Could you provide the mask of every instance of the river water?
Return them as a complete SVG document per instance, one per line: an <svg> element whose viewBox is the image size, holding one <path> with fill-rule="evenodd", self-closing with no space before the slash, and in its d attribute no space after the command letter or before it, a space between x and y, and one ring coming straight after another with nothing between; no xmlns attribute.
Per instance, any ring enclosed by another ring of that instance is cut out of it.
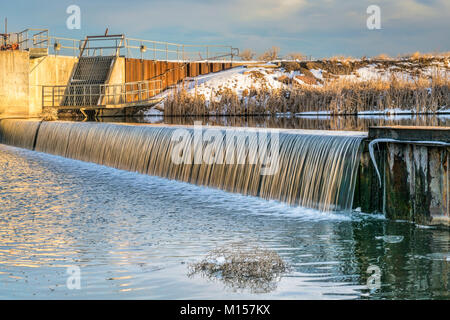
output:
<svg viewBox="0 0 450 320"><path fill-rule="evenodd" d="M135 173L31 151L0 144L0 298L61 299L247 299L448 299L450 286L450 230L419 226L406 222L385 220L383 216L360 213L327 213L222 191ZM202 259L211 249L237 243L253 244L276 251L291 268L268 289L237 288L217 278L208 278L201 275L188 276L188 265ZM379 270L381 282L370 282L369 266ZM74 286L68 270L76 270L80 286Z"/></svg>
<svg viewBox="0 0 450 320"><path fill-rule="evenodd" d="M382 115L348 116L310 115L291 115L243 117L239 116L219 116L197 117L193 116L179 117L148 116L146 117L106 117L98 120L104 122L152 123L183 125L193 125L195 121L200 121L204 125L234 126L241 127L259 127L274 128L297 129L330 130L353 131L368 131L370 126L391 126L395 125L412 126L450 126L450 114L430 115L423 115L405 114L388 116Z"/></svg>

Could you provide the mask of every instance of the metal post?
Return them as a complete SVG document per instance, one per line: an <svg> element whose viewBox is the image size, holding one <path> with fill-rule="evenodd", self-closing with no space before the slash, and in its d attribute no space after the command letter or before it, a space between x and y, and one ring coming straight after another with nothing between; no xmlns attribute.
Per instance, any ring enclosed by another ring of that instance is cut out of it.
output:
<svg viewBox="0 0 450 320"><path fill-rule="evenodd" d="M41 106L44 107L44 102L45 92L44 88L45 90L45 86L42 86L41 96L41 100L42 100Z"/></svg>
<svg viewBox="0 0 450 320"><path fill-rule="evenodd" d="M140 81L138 84L138 97L139 101L142 101L142 84Z"/></svg>

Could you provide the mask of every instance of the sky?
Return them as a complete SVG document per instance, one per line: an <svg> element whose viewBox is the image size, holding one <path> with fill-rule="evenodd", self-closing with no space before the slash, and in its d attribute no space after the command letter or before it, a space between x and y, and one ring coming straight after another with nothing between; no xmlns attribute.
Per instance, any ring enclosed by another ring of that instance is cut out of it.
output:
<svg viewBox="0 0 450 320"><path fill-rule="evenodd" d="M291 53L300 53L318 58L339 55L358 57L385 54L393 56L416 52L450 51L450 0L380 0L376 1L354 0L149 0L41 0L37 1L23 0L0 0L0 19L8 18L8 28L9 32L22 30L26 28L49 28L51 35L82 39L85 35L103 34L107 26L110 33L123 33L129 37L189 44L218 44L231 45L242 50L248 48L260 54L272 46L280 47L282 56ZM77 30L69 30L65 24L70 15L65 12L70 5L78 5L81 11L81 28ZM372 15L367 13L367 8L371 5L377 5L380 9L380 29L368 29L367 20Z"/></svg>

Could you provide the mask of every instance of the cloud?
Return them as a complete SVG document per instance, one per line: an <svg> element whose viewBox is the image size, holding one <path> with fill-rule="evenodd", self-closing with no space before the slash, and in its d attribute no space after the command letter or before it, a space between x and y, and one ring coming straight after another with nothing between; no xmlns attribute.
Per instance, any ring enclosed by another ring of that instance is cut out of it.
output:
<svg viewBox="0 0 450 320"><path fill-rule="evenodd" d="M279 21L288 17L292 17L301 11L301 9L308 6L308 0L235 0L230 2L230 12L235 19L239 17L239 21L270 20L274 20Z"/></svg>
<svg viewBox="0 0 450 320"><path fill-rule="evenodd" d="M26 0L17 0L2 5L2 11L15 16L15 22L20 15L24 25L41 20L44 24L50 21L58 27L52 33L70 35L65 28L65 6L75 3L81 7L83 32L87 34L103 32L107 25L111 32L123 32L130 36L159 40L189 43L223 43L261 51L273 45L281 46L283 52L300 51L320 56L342 53L351 54L375 54L383 52L399 52L419 50L424 51L437 49L450 50L450 40L446 34L450 27L450 1L446 0L267 0L132 0L126 2L121 0L46 0L29 12L16 10L22 5L26 5ZM381 7L382 30L370 31L366 29L367 7L373 3Z"/></svg>

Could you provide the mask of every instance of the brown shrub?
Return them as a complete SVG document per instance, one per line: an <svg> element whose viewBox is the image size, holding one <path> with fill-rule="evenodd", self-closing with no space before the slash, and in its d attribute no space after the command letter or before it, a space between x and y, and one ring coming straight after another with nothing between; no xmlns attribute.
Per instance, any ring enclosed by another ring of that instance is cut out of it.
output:
<svg viewBox="0 0 450 320"><path fill-rule="evenodd" d="M290 53L285 56L285 59L290 60L298 60L300 61L306 59L306 56L299 52L292 52L294 53Z"/></svg>
<svg viewBox="0 0 450 320"><path fill-rule="evenodd" d="M301 66L300 63L296 62L287 61L283 61L282 63L281 61L281 67L286 71L288 72L300 70Z"/></svg>
<svg viewBox="0 0 450 320"><path fill-rule="evenodd" d="M279 47L273 46L273 47L264 52L262 55L260 55L258 59L264 61L268 62L279 59L278 58L278 57L280 49Z"/></svg>
<svg viewBox="0 0 450 320"><path fill-rule="evenodd" d="M318 83L317 79L315 77L307 76L296 76L297 79L300 80L306 84L311 85L317 85Z"/></svg>

